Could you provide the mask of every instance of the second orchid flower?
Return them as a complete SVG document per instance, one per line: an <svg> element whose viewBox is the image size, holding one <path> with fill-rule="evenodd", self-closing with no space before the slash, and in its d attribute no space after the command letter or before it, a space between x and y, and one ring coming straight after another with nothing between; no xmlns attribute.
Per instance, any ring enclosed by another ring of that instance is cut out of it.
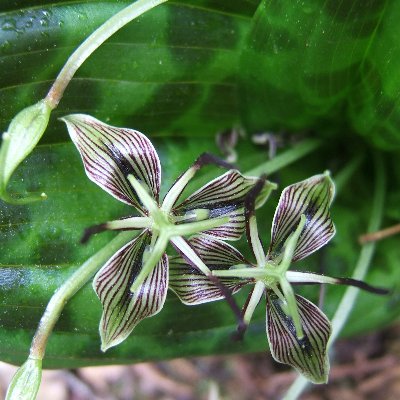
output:
<svg viewBox="0 0 400 400"><path fill-rule="evenodd" d="M273 220L270 246L266 254L260 241L254 211L255 200L258 191L262 189L263 181L259 181L258 185L248 195L246 220L248 241L251 246L256 262L252 263L246 260L236 249L220 240L195 236L189 240L215 276L220 278L222 283L234 293L247 284L255 284L243 310L244 323L248 324L263 294L266 296L266 329L272 356L279 362L291 365L313 383L324 383L328 380L329 364L327 353L327 346L331 331L330 322L321 310L305 298L294 293L292 285L300 283L311 284L323 283L352 285L378 293L385 293L384 290L374 288L362 282L344 278L334 278L313 273L288 270L292 263L303 259L326 244L335 235L335 228L328 212L335 192L333 183L328 173L324 173L289 186L282 193ZM221 291L210 280L195 269L187 261L174 256L170 261L170 286L185 304L192 305L222 299Z"/></svg>

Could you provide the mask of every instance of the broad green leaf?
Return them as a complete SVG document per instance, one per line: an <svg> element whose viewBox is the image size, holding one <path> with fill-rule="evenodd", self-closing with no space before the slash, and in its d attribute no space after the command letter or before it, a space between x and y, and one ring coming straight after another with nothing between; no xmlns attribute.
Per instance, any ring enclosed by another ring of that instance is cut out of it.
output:
<svg viewBox="0 0 400 400"><path fill-rule="evenodd" d="M88 180L82 168L78 153L71 143L40 146L26 162L18 173L12 189L28 188L49 193L46 202L21 207L2 204L1 244L3 250L0 255L0 356L2 360L17 363L25 360L31 338L46 304L56 288L84 261L112 237L112 232L96 235L87 246L79 245L80 235L87 226L129 214L132 208L114 199ZM162 312L141 322L124 343L104 353L100 352L100 341L98 326L101 314L100 304L90 283L66 306L50 340L44 363L44 367L62 367L166 358L190 355L260 350L266 347L263 310L260 306L243 343L230 341L230 335L235 329L235 320L228 306L222 301L194 307L185 306L171 293ZM324 265L326 274L348 276L351 272L358 252L357 233L362 232L369 215L369 201L361 206L351 194L356 189L364 199L372 188L370 177L360 174L351 183L351 190L338 197L332 208L332 217L337 227L337 235L327 248ZM391 297L379 297L362 293L347 331L354 333L380 326L399 314L398 288ZM164 189L191 163L199 151L214 149L206 140L181 141L156 141L156 145L165 173ZM396 256L399 252L392 242L378 255L376 267L368 277L368 282L391 287L393 282L400 279ZM283 186L311 174L326 158L326 152L317 160L311 156L306 159L301 170L297 167L286 169L281 175ZM328 289L326 308L328 316L332 314L343 290L337 287ZM271 223L273 214L272 199L279 200L274 195L259 217L267 225ZM238 154L243 154L243 168L255 158L250 146L244 146ZM297 269L318 270L317 259L310 258L305 265L299 264ZM318 289L306 288L306 297L315 301ZM242 305L247 291L243 288L237 299ZM366 315L368 310L369 318L360 319L357 315Z"/></svg>
<svg viewBox="0 0 400 400"><path fill-rule="evenodd" d="M102 45L78 71L58 107L52 114L52 119L45 140L55 142L66 140L67 134L55 118L76 112L90 114L106 122L112 120L113 125L134 127L144 133L189 135L202 134L225 129L238 121L236 81L238 61L250 18L256 6L250 2L229 6L220 1L215 2L193 0L175 2L157 7L125 27ZM0 6L0 67L0 132L4 131L12 118L18 111L45 96L52 82L72 51L98 26L130 2L117 0L80 2L59 1L51 4L38 0L28 0L12 7Z"/></svg>
<svg viewBox="0 0 400 400"><path fill-rule="evenodd" d="M349 115L351 123L357 132L368 138L377 146L387 149L399 149L400 136L399 132L400 110L400 96L399 92L400 78L398 71L400 67L400 49L398 45L398 40L400 29L397 22L400 17L400 3L396 1L375 1L376 11L375 15L379 18L379 24L370 34L370 41L368 51L359 71L359 78L349 99Z"/></svg>
<svg viewBox="0 0 400 400"><path fill-rule="evenodd" d="M316 129L321 132L333 134L341 128L361 134L375 145L387 149L400 149L400 136L398 130L400 110L400 80L398 72L399 62L397 39L400 33L398 18L400 14L400 4L394 0L345 1L293 0L262 0L252 22L247 48L242 57L241 70L245 72L242 78L243 100L241 109L243 117L251 129L284 129L305 130Z"/></svg>
<svg viewBox="0 0 400 400"><path fill-rule="evenodd" d="M394 133L397 109L381 118L386 92L396 106L396 48L396 5L394 1L338 2L296 1L271 1L262 3L253 21L259 1L192 0L167 3L128 25L96 51L78 72L52 116L42 143L14 174L9 191L23 195L25 191L48 194L47 202L23 206L0 205L0 360L19 363L26 359L32 336L47 303L57 287L80 265L115 234L109 232L98 234L85 246L78 244L82 233L89 226L129 215L133 209L118 202L87 179L78 154L70 141L65 126L55 118L72 113L88 113L110 124L140 130L151 138L164 137L153 142L161 160L163 177L162 193L204 151L218 152L214 144L215 132L240 122L249 128L249 137L238 144L239 166L244 173L267 160L267 150L250 144L250 134L259 129L314 130L319 137L328 132L331 136L318 151L278 174L280 189L329 168L333 178L359 154L369 154L356 173L342 185L331 210L337 233L320 258L312 256L295 267L299 270L320 271L333 276L350 276L360 249L356 237L365 231L370 213L373 184L372 157L361 138L342 128L351 124L369 139L371 130L382 143L389 139L379 129L387 123ZM259 307L243 343L230 341L230 335L235 329L235 319L224 301L193 307L184 306L174 294L169 292L163 312L140 323L127 341L105 353L101 353L98 327L101 315L101 306L89 282L66 307L50 339L44 363L44 367L71 367L108 363L119 363L184 356L262 350L266 349L265 312ZM101 23L129 2L123 1L50 2L41 0L18 0L0 5L0 132L5 131L11 120L21 109L41 99L72 50ZM344 334L359 334L391 322L400 315L400 250L395 237L380 244L367 280L371 284L393 288L392 294L383 298L362 292ZM398 156L385 155L389 180L386 225L398 221L399 180ZM265 228L259 232L267 237L278 198L273 193L265 206L256 214ZM328 317L332 316L344 288L329 287L323 309ZM194 182L195 190L220 173L210 168ZM318 290L313 286L295 290L316 303ZM247 288L234 297L243 305ZM247 247L241 241L240 250L250 258ZM375 94L374 100L362 94L367 91ZM377 74L367 71L378 71L383 79L376 81Z"/></svg>
<svg viewBox="0 0 400 400"><path fill-rule="evenodd" d="M78 266L113 235L109 233L98 234L87 246L80 245L79 240L84 228L92 224L120 217L132 213L131 208L114 199L88 180L83 170L77 151L71 143L39 147L17 173L13 189L27 187L31 190L46 190L48 198L47 202L20 207L1 204L2 222L0 239L4 250L0 255L0 326L1 360L20 363L25 357L31 338L46 304L54 291L71 273ZM256 349L263 342L243 344L230 342L229 335L234 330L235 320L225 303L198 308L184 307L175 296L170 296L160 316L144 320L123 344L104 353L100 352L100 339L98 328L101 312L100 303L89 283L66 307L50 341L44 365L55 367L120 362L128 362L133 360L156 359L181 355L213 353L217 348L222 352ZM165 186L169 186L179 173L193 162L199 151L212 150L206 140L176 142L173 146L168 142L156 143L165 172Z"/></svg>

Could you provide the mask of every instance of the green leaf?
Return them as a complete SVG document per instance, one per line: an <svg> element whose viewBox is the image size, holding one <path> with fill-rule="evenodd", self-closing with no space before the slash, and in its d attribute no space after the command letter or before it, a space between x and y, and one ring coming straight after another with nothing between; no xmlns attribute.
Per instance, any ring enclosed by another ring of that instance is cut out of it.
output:
<svg viewBox="0 0 400 400"><path fill-rule="evenodd" d="M47 303L57 287L80 265L115 234L107 232L97 235L86 247L78 243L86 226L128 215L132 212L132 208L114 199L86 178L78 153L72 143L40 146L16 173L16 180L11 188L16 192L25 185L31 191L47 191L48 199L44 202L22 207L1 204L2 221L0 235L3 250L0 255L0 356L3 361L20 362L26 358L32 336ZM206 354L212 352L220 346L220 351L227 352L234 348L238 351L257 348L250 340L248 345L231 343L229 336L234 329L235 319L224 303L194 309L183 306L175 296L170 296L160 316L147 319L136 327L134 333L123 344L104 353L100 352L100 339L98 328L101 315L101 306L89 282L66 307L50 339L44 363L45 367L55 367L132 361L189 354ZM205 140L181 141L172 144L168 141L156 142L165 172L164 192L182 171L192 164L198 153L211 149Z"/></svg>
<svg viewBox="0 0 400 400"><path fill-rule="evenodd" d="M112 233L100 233L86 246L79 245L79 240L84 229L91 224L115 219L131 213L131 208L114 199L86 178L77 152L71 143L40 146L23 165L14 182L14 190L27 186L30 190L47 191L49 198L44 202L22 207L1 204L2 221L0 233L3 251L0 255L0 356L2 360L17 363L26 358L32 336L47 303L56 288L83 262L112 237ZM266 348L264 324L265 318L260 307L253 319L244 343L232 342L229 338L235 327L235 320L227 304L220 302L193 307L183 306L176 296L168 296L164 309L156 317L147 319L136 327L134 333L123 344L104 353L100 352L100 341L98 326L101 315L101 307L90 283L67 304L50 340L44 362L44 367L68 367L149 359L157 359L188 355L261 350ZM361 207L351 194L356 190L365 198L372 187L368 176L360 174L350 183L350 190L337 199L332 210L338 233L326 254L326 275L350 276L358 251L356 233L362 231L369 215L369 202ZM192 164L198 152L213 149L207 141L191 139L171 142L166 140L155 142L165 172L164 191L183 169ZM355 312L372 314L371 318L359 319L356 314L348 326L348 332L356 333L388 322L398 314L400 305L396 300L399 290L390 297L379 297L362 293ZM374 268L367 281L391 288L392 282L400 279L396 258L397 248L387 244L377 258L379 268ZM327 152L317 160L312 156L304 160L301 172L297 167L285 169L281 175L283 186L310 174L327 158ZM342 292L341 288L329 288L327 298L327 315L331 315ZM244 146L238 154L243 154L243 167L256 157L250 146ZM261 218L271 221L277 198L262 209ZM317 270L317 259L307 261L306 270ZM317 296L317 289L306 288L305 295L311 299ZM243 288L237 299L243 305L246 293Z"/></svg>
<svg viewBox="0 0 400 400"><path fill-rule="evenodd" d="M154 135L169 135L173 132L188 136L225 129L238 121L238 113L236 91L236 74L239 56L250 19L256 5L251 3L227 5L222 2L213 5L206 1L178 1L157 7L123 28L102 45L79 70L54 113L45 140L54 142L63 141L67 136L56 118L75 112L91 114L107 123L112 116L112 124L116 126L134 127L144 133L150 132ZM24 107L45 96L52 82L72 51L96 28L109 17L130 3L129 1L95 1L76 3L61 1L47 5L39 0L29 0L0 14L1 36L0 62L2 73L0 77L0 131L4 131L15 114Z"/></svg>
<svg viewBox="0 0 400 400"><path fill-rule="evenodd" d="M349 117L352 125L356 131L370 140L378 147L390 150L399 149L400 137L399 131L400 111L400 77L397 72L400 67L400 50L397 44L397 39L400 33L400 29L397 22L400 17L400 2L390 0L384 1L375 1L371 3L375 9L374 15L378 22L374 30L370 32L367 52L359 71L359 78L352 90L349 100ZM375 18L370 18L369 22L374 21Z"/></svg>
<svg viewBox="0 0 400 400"><path fill-rule="evenodd" d="M396 0L342 1L327 1L322 4L319 0L302 1L298 0L263 0L256 13L251 26L247 49L242 56L241 69L244 73L242 77L243 101L242 115L251 129L291 129L295 130L316 129L330 134L339 128L355 131L365 137L376 146L392 150L400 148L400 138L398 127L400 112L400 80L398 72L399 60L397 41L400 31L398 20L400 13L400 5Z"/></svg>
<svg viewBox="0 0 400 400"><path fill-rule="evenodd" d="M96 235L87 246L78 243L86 227L132 214L132 208L118 202L87 179L78 153L71 143L64 125L56 119L72 112L88 113L113 125L137 129L150 136L160 157L163 171L162 193L204 151L219 152L214 143L215 132L241 122L249 128L248 139L238 142L238 165L243 173L268 160L266 150L251 143L250 138L255 129L315 129L315 136L331 135L317 151L294 165L279 171L280 189L329 168L334 178L360 155L368 155L355 174L346 174L331 211L337 231L335 238L324 249L322 267L327 276L350 276L360 249L356 237L365 231L370 211L372 191L370 153L363 140L348 129L350 124L365 130L365 137L387 142L387 136L377 129L396 118L397 109L382 119L370 97L361 95L366 88L378 98L381 90L390 92L395 105L397 74L389 72L396 63L396 1L326 2L320 14L320 2L307 2L309 9L299 1L271 1L262 5L253 21L259 1L192 0L167 3L127 26L105 43L79 70L52 116L42 142L10 180L10 191L16 194L45 192L49 197L45 202L23 206L0 205L0 360L21 364L26 359L32 336L48 301L59 285L89 257L111 239L115 233L107 232ZM242 344L228 339L235 328L235 318L224 301L192 307L183 306L175 295L168 295L164 309L157 316L144 320L123 344L103 354L100 349L99 325L101 306L89 282L67 305L49 340L44 367L73 367L217 353L246 352L266 349L265 315L259 306ZM13 117L23 108L36 102L46 94L52 81L73 49L102 22L126 5L128 1L52 2L37 0L18 0L0 5L0 132L5 131ZM400 278L398 237L381 242L367 279L369 283L393 289L391 295L379 297L366 293L361 294L344 334L358 334L391 323L400 313ZM389 176L388 196L390 204L384 223L388 225L398 218L399 180L397 153L384 156ZM266 227L260 231L265 244L278 198L274 194L257 214ZM328 287L324 309L328 317L332 315L343 291L341 287ZM322 264L319 257L311 256L296 269L319 272ZM219 174L206 172L188 187L188 194ZM315 302L318 295L316 287L304 287L298 292ZM370 65L375 65L383 79L375 82L376 74L366 74ZM240 305L244 303L246 291L245 287L235 297ZM291 139L281 135L285 147L280 153L291 147ZM241 241L240 252L250 257L247 247ZM258 30L275 36L256 37ZM357 103L366 118L358 117Z"/></svg>

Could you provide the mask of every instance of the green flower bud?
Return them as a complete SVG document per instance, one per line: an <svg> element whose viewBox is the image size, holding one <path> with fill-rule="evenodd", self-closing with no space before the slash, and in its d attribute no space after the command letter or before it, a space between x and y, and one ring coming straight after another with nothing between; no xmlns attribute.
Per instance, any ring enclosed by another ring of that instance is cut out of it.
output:
<svg viewBox="0 0 400 400"><path fill-rule="evenodd" d="M38 359L28 358L28 360L18 369L11 382L6 395L6 400L35 400L40 384L41 380L42 370L42 360Z"/></svg>
<svg viewBox="0 0 400 400"><path fill-rule="evenodd" d="M42 100L37 103L24 109L16 115L9 125L8 131L3 134L2 139L3 139L0 151L0 198L7 202L20 204L45 198L44 194L34 198L13 198L5 191L9 180L12 174L20 163L24 160L37 144L47 127L51 111L51 109L46 100Z"/></svg>

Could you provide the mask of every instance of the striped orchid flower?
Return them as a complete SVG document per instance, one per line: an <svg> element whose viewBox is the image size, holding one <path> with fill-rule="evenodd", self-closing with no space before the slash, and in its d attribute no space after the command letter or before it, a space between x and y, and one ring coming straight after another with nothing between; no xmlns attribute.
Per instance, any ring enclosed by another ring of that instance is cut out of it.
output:
<svg viewBox="0 0 400 400"><path fill-rule="evenodd" d="M92 234L106 230L141 230L139 234L122 248L99 270L94 279L93 286L103 306L100 330L103 351L122 342L140 321L156 314L162 309L166 297L168 285L168 258L165 252L168 242L172 244L183 257L191 261L204 275L211 275L211 271L202 260L192 244L185 240L186 236L200 233L205 236L229 240L239 239L245 229L244 204L246 196L256 183L258 178L242 176L237 170L232 169L208 183L183 201L178 203L181 194L198 169L206 164L217 163L226 168L225 162L218 161L208 154L203 154L172 186L160 204L161 167L159 158L150 140L137 130L113 127L90 116L78 114L64 117L69 133L81 156L87 177L117 199L135 208L140 216L131 216L90 227L85 234L82 241L87 241ZM262 205L275 187L273 183L268 183L258 198L257 205Z"/></svg>
<svg viewBox="0 0 400 400"><path fill-rule="evenodd" d="M327 345L331 330L330 322L320 309L309 301L293 292L292 284L318 284L323 283L352 285L378 293L383 293L383 290L374 288L362 282L344 278L334 278L307 272L288 271L292 263L303 259L326 244L335 235L335 228L329 214L329 210L334 194L334 185L328 173L317 175L288 187L282 193L273 220L270 246L266 255L260 242L254 212L254 197L264 184L261 180L247 197L246 223L248 240L256 260L255 264L248 262L238 251L228 244L216 239L201 237L194 237L190 239L192 245L215 276L234 293L248 283L255 284L243 310L244 323L248 325L254 311L262 296L266 295L266 317L267 335L272 355L276 361L291 365L313 383L323 383L327 381L329 366L327 354ZM170 287L185 304L192 305L222 299L223 295L217 286L186 261L179 257L171 257L170 262Z"/></svg>

